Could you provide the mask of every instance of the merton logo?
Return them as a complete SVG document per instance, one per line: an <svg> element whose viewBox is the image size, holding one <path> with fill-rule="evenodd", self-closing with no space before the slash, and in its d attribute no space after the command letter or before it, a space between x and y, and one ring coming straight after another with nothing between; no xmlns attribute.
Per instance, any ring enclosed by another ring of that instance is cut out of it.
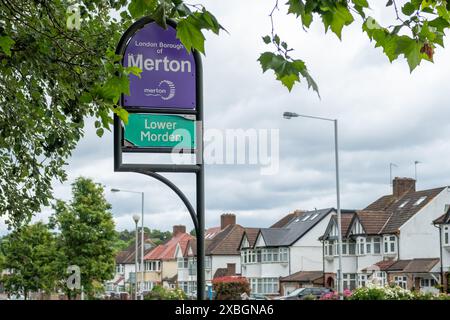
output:
<svg viewBox="0 0 450 320"><path fill-rule="evenodd" d="M154 88L148 88L144 89L144 94L147 96L157 96L161 97L162 100L168 100L172 99L175 95L176 93L176 89L175 85L172 81L166 80L164 80L159 83L158 87Z"/></svg>

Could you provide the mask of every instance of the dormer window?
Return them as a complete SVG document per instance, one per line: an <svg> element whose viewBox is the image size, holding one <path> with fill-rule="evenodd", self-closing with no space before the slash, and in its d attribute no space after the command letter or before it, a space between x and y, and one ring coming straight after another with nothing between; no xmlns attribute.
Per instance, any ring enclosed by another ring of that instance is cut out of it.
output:
<svg viewBox="0 0 450 320"><path fill-rule="evenodd" d="M414 206L420 205L427 197L425 196L423 196L419 198L414 204Z"/></svg>

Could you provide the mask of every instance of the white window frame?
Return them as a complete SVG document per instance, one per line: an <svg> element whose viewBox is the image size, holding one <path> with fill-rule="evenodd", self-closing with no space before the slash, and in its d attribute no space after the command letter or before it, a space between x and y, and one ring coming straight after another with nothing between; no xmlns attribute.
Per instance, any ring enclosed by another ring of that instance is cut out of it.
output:
<svg viewBox="0 0 450 320"><path fill-rule="evenodd" d="M358 287L365 287L367 285L368 279L368 275L366 274L358 274Z"/></svg>
<svg viewBox="0 0 450 320"><path fill-rule="evenodd" d="M424 201L426 200L427 196L423 196L419 198L414 204L414 206L418 206L419 205Z"/></svg>
<svg viewBox="0 0 450 320"><path fill-rule="evenodd" d="M446 246L450 246L450 227L449 225L445 225L443 228L443 245Z"/></svg>
<svg viewBox="0 0 450 320"><path fill-rule="evenodd" d="M397 237L394 235L390 235L388 236L384 236L383 239L383 253L386 254L396 254L397 250Z"/></svg>
<svg viewBox="0 0 450 320"><path fill-rule="evenodd" d="M366 249L366 239L363 237L359 237L357 240L357 254L361 256L361 255L365 255Z"/></svg>
<svg viewBox="0 0 450 320"><path fill-rule="evenodd" d="M373 237L372 240L372 250L373 254L378 255L378 254L382 254L382 238L380 237ZM378 247L378 250L375 250L376 247ZM377 251L379 252L376 252Z"/></svg>
<svg viewBox="0 0 450 320"><path fill-rule="evenodd" d="M404 289L407 289L407 276L394 276L394 283Z"/></svg>
<svg viewBox="0 0 450 320"><path fill-rule="evenodd" d="M346 289L352 290L356 288L357 286L357 278L358 278L356 273L344 273L343 276L343 288Z"/></svg>

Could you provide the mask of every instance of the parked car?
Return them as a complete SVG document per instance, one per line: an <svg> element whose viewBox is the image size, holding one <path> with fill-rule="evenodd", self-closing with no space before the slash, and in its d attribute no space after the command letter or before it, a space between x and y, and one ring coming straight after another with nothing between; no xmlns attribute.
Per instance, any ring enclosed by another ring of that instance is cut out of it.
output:
<svg viewBox="0 0 450 320"><path fill-rule="evenodd" d="M250 300L272 300L266 296L265 296L261 294L252 294L254 293L250 294L249 299Z"/></svg>
<svg viewBox="0 0 450 320"><path fill-rule="evenodd" d="M318 299L325 294L326 294L332 291L328 288L322 287L315 287L311 288L299 288L295 290L289 294L288 295L277 298L279 300L302 300L310 298L308 297L313 297L317 299Z"/></svg>

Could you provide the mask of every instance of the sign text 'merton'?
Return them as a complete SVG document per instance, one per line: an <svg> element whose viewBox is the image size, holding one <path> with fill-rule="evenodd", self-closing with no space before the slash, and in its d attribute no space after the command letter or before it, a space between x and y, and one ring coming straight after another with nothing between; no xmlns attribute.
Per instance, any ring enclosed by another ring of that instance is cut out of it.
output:
<svg viewBox="0 0 450 320"><path fill-rule="evenodd" d="M142 54L132 55L134 54L128 54L128 66L134 66L139 68L142 70L153 71L158 71L162 70L166 72L182 72L182 73L186 72L190 73L192 70L191 62L187 60L180 60L182 61L175 60L171 60L166 56L161 59L152 59L148 58L144 59Z"/></svg>

